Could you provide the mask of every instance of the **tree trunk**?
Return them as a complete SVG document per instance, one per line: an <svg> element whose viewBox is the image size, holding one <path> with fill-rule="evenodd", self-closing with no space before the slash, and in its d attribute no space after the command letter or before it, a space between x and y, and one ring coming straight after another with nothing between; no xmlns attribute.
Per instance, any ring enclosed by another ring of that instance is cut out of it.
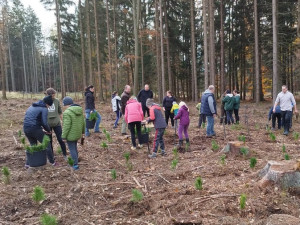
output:
<svg viewBox="0 0 300 225"><path fill-rule="evenodd" d="M25 93L29 92L28 91L27 79L26 68L25 58L24 47L23 38L23 34L21 34L21 42L22 52L23 68L24 77Z"/></svg>
<svg viewBox="0 0 300 225"><path fill-rule="evenodd" d="M114 48L115 52L114 50L115 58L115 78L116 80L115 85L115 89L118 90L119 86L119 82L118 65L119 62L118 57L117 48L118 44L117 39L118 39L116 26L116 22L115 9L116 11L115 4L115 0L113 0L113 12L114 28L114 44L115 50Z"/></svg>
<svg viewBox="0 0 300 225"><path fill-rule="evenodd" d="M164 95L166 91L165 88L165 74L164 57L164 38L163 21L163 8L162 0L159 0L160 14L160 31L161 53L161 67L162 75L161 73L162 84L161 82L162 87L162 91L163 95Z"/></svg>
<svg viewBox="0 0 300 225"><path fill-rule="evenodd" d="M207 0L203 0L203 23L204 41L204 73L205 85L204 89L208 88L209 84L208 61L208 40L207 23Z"/></svg>
<svg viewBox="0 0 300 225"><path fill-rule="evenodd" d="M80 33L80 37L81 43L80 41L81 47L81 67L83 86L83 91L86 86L87 86L86 79L85 61L85 54L84 37L83 24L82 17L81 4L81 0L79 0L78 3L78 8L79 14L78 12L79 17L78 20L79 18ZM101 84L101 81L100 82Z"/></svg>
<svg viewBox="0 0 300 225"><path fill-rule="evenodd" d="M224 0L221 0L220 7L221 8L220 13L221 20L220 21L220 43L221 47L220 52L220 72L220 91L222 95L225 91L226 86L225 81L225 64L224 47Z"/></svg>
<svg viewBox="0 0 300 225"><path fill-rule="evenodd" d="M88 67L89 81L89 85L92 85L94 83L92 67L92 54L91 39L90 22L90 17L89 4L90 4L89 0L87 0L85 1L85 5L86 15L85 13L86 18L87 40L87 45L88 63Z"/></svg>
<svg viewBox="0 0 300 225"><path fill-rule="evenodd" d="M109 81L110 85L110 93L111 95L113 91L112 72L112 68L111 51L111 42L110 31L109 14L109 10L108 3L109 5L109 0L106 0L106 9L107 29L108 45L108 52L109 68L109 75L110 83Z"/></svg>
<svg viewBox="0 0 300 225"><path fill-rule="evenodd" d="M134 95L136 95L138 94L139 78L138 80L139 70L139 59L138 61L139 55L139 24L140 18L139 20L140 14L140 0L133 0L133 13L134 31L135 50L135 58L134 77Z"/></svg>
<svg viewBox="0 0 300 225"><path fill-rule="evenodd" d="M11 46L10 40L9 29L8 32L8 45L9 55L10 71L11 79L12 87L12 91L14 91L15 93L16 89L15 79L14 68L13 59L12 55Z"/></svg>
<svg viewBox="0 0 300 225"><path fill-rule="evenodd" d="M258 30L258 26L259 20L258 15L257 0L254 0L254 16L255 34L255 85L256 83L255 92L255 100L257 104L260 100L260 88L259 81L260 77L259 58L259 43Z"/></svg>
<svg viewBox="0 0 300 225"><path fill-rule="evenodd" d="M170 46L169 34L169 30L168 17L166 1L165 0L165 5L164 9L165 15L165 25L166 31L165 29L166 45L167 62L168 78L168 84L169 90L174 91L173 84L173 80L171 66Z"/></svg>
<svg viewBox="0 0 300 225"><path fill-rule="evenodd" d="M197 71L196 62L197 64L196 57L196 52L195 33L195 25L194 6L195 3L194 0L190 0L191 21L191 43L192 63L192 99L193 101L197 101L198 100L197 81Z"/></svg>
<svg viewBox="0 0 300 225"><path fill-rule="evenodd" d="M277 37L278 39L277 21L277 0L272 0L272 19L273 25L272 23L273 31L273 102L275 101L278 91L278 51L278 42Z"/></svg>
<svg viewBox="0 0 300 225"><path fill-rule="evenodd" d="M156 60L157 78L157 82L158 96L159 102L161 102L163 97L162 89L161 84L161 66L160 53L160 49L159 32L159 22L158 5L158 1L160 0L155 0L155 20L156 38Z"/></svg>
<svg viewBox="0 0 300 225"><path fill-rule="evenodd" d="M210 44L209 48L210 52L210 63L209 61L210 69L210 80L212 85L216 84L215 83L215 36L214 19L214 0L210 0L212 1L209 1L209 15L210 33Z"/></svg>

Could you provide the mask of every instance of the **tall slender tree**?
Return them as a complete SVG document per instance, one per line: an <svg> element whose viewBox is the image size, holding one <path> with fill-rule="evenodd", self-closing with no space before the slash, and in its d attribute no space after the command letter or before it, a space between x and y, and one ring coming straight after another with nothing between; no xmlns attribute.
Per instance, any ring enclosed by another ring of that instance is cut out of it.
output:
<svg viewBox="0 0 300 225"><path fill-rule="evenodd" d="M277 11L278 13L277 6L277 0L272 0L272 20L273 38L273 85L272 83L273 91L273 101L275 101L275 98L278 92L278 38L277 19Z"/></svg>
<svg viewBox="0 0 300 225"><path fill-rule="evenodd" d="M203 6L203 24L204 42L203 46L204 50L204 73L205 87L203 88L208 88L209 83L209 79L208 56L208 40L207 23L207 0L203 0L202 2Z"/></svg>
<svg viewBox="0 0 300 225"><path fill-rule="evenodd" d="M259 44L258 25L259 21L258 16L258 11L257 0L254 0L254 23L255 27L254 29L255 35L254 33L255 41L255 85L255 100L257 104L260 100L260 81L259 83L260 77L260 73L259 54Z"/></svg>
<svg viewBox="0 0 300 225"><path fill-rule="evenodd" d="M191 21L191 41L192 63L192 97L193 101L197 101L198 99L197 74L197 68L196 64L197 64L196 54L196 50L195 31L195 21L194 10L195 4L194 0L190 0Z"/></svg>
<svg viewBox="0 0 300 225"><path fill-rule="evenodd" d="M210 0L209 3L209 26L210 24L209 36L210 40L209 41L209 51L210 59L209 63L210 69L210 80L211 84L215 85L215 46L215 35L214 16L215 9L214 4L214 0Z"/></svg>

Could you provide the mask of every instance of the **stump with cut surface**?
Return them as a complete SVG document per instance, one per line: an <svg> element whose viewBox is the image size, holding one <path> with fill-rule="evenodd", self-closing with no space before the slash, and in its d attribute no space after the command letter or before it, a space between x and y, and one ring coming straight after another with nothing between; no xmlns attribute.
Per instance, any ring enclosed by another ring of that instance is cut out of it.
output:
<svg viewBox="0 0 300 225"><path fill-rule="evenodd" d="M260 187L265 187L269 185L274 184L280 186L280 187L285 189L292 188L296 188L296 189L300 188L300 180L299 161L293 160L288 160L286 161L279 162L273 161L269 161L265 167L259 172L259 176L262 178L259 182Z"/></svg>
<svg viewBox="0 0 300 225"><path fill-rule="evenodd" d="M299 225L300 223L300 219L290 215L284 214L273 214L268 218L267 223L266 225Z"/></svg>
<svg viewBox="0 0 300 225"><path fill-rule="evenodd" d="M250 155L250 149L246 146L245 146L243 142L239 141L234 141L232 142L228 142L226 146L221 150L221 152L226 154L227 155L237 156L241 156L243 155L241 151L242 148L246 148L248 151L247 157L248 156Z"/></svg>

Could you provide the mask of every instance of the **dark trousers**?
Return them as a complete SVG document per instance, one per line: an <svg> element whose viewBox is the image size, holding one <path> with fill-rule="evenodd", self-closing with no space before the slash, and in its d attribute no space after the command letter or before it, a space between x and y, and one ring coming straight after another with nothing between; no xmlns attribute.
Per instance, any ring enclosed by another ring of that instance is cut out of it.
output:
<svg viewBox="0 0 300 225"><path fill-rule="evenodd" d="M281 129L282 122L281 119L281 114L279 113L273 113L272 116L272 128L275 128L276 126L276 120L277 118L278 125L278 129Z"/></svg>
<svg viewBox="0 0 300 225"><path fill-rule="evenodd" d="M129 127L131 134L131 139L133 147L136 147L136 140L135 133L135 129L136 127L138 138L140 144L141 142L141 123L140 121L138 122L132 122L128 124L129 126Z"/></svg>
<svg viewBox="0 0 300 225"><path fill-rule="evenodd" d="M166 123L168 126L169 117L171 120L171 125L174 126L174 115L175 114L171 113L171 109L165 109L165 117Z"/></svg>
<svg viewBox="0 0 300 225"><path fill-rule="evenodd" d="M65 156L67 155L66 150L66 145L64 141L63 141L61 137L62 135L62 128L60 124L59 126L53 127L51 127L51 131L53 130L56 136L58 142L59 142L63 155ZM52 141L53 141L52 135L48 135L50 136L50 142L52 150L53 152L53 145Z"/></svg>
<svg viewBox="0 0 300 225"><path fill-rule="evenodd" d="M234 109L234 112L236 123L239 123L239 109Z"/></svg>
<svg viewBox="0 0 300 225"><path fill-rule="evenodd" d="M41 143L42 143L44 135L47 135L43 132L42 128L30 127L29 128L25 127L24 128L24 133L28 140L31 146L33 145L37 145L39 141ZM50 142L46 149L47 156L50 163L52 164L56 161L54 161L54 156L53 151L51 147L51 146ZM26 165L29 165L29 163L27 159L26 160Z"/></svg>
<svg viewBox="0 0 300 225"><path fill-rule="evenodd" d="M226 113L227 118L227 122L230 126L231 123L234 124L234 120L232 114L233 116L233 110L227 110Z"/></svg>
<svg viewBox="0 0 300 225"><path fill-rule="evenodd" d="M283 123L284 128L284 132L285 131L289 132L291 119L292 115L292 111L281 111L281 115Z"/></svg>
<svg viewBox="0 0 300 225"><path fill-rule="evenodd" d="M165 147L163 137L165 129L166 128L159 128L161 129L156 129L155 138L153 144L153 152L157 153L158 148L160 145L160 148L163 152L165 149Z"/></svg>
<svg viewBox="0 0 300 225"><path fill-rule="evenodd" d="M202 114L200 114L199 117L198 127L201 128L202 124L202 123L206 123L206 115Z"/></svg>
<svg viewBox="0 0 300 225"><path fill-rule="evenodd" d="M226 112L223 105L221 107L221 116L220 123L223 124L223 121L226 125L227 123L227 117Z"/></svg>
<svg viewBox="0 0 300 225"><path fill-rule="evenodd" d="M149 117L150 116L149 109L147 106L142 104L142 108L144 117L146 116L146 111L147 113L147 117Z"/></svg>

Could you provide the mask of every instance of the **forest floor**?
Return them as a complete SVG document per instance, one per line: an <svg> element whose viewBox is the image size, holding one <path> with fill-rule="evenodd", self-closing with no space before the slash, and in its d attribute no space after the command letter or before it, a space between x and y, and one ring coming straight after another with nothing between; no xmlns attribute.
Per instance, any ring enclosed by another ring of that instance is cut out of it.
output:
<svg viewBox="0 0 300 225"><path fill-rule="evenodd" d="M249 157L227 157L223 166L220 159L223 154L219 151L212 151L212 139L206 139L204 130L197 128L198 118L198 112L195 108L193 103L189 103L191 119L189 133L191 141L190 151L185 153L179 153L177 169L172 169L171 164L174 157L172 151L174 144L174 130L168 128L164 138L168 155L164 157L159 156L155 159L147 159L148 152L146 147L134 151L130 150L130 137L120 136L120 129L112 130L113 118L110 106L102 104L97 106L102 116L101 127L110 132L112 141L108 145L108 150L99 146L102 141L106 141L105 135L92 133L90 137L86 138L84 146L79 145L80 170L74 172L55 150L56 158L59 163L58 167L53 167L49 164L41 169L27 171L24 167L25 157L24 149L15 143L14 136L18 141L18 131L22 129L22 123L25 111L33 101L29 99L13 99L0 102L0 167L7 166L11 172L11 183L7 185L0 184L0 224L6 225L13 224L39 224L39 217L46 212L57 216L59 223L64 225L75 224L200 224L266 224L266 219L273 214L287 214L300 217L300 196L272 186L262 191L257 184L259 178L257 174L266 164L270 160L283 161L284 157L282 150L283 142L291 159L299 158L299 141L293 139L292 133L287 137L283 136L281 131L276 131L276 141L272 142L266 129L267 116L272 102L267 102L260 104L242 103L240 113L242 123L238 126L226 126L227 137L224 139L223 127L217 121L215 128L217 135L215 139L221 150L228 141L236 141L239 135L246 135L246 144L257 159L257 165L253 170L249 166ZM40 204L35 204L31 198L33 189L37 184L45 189L46 199ZM135 203L131 201L133 189L138 189L143 193L144 197L142 201ZM239 197L244 193L248 197L245 210L240 210ZM200 176L203 180L203 191L195 190L195 179ZM124 152L130 152L130 160L133 170L129 170L124 157ZM111 176L111 169L116 169L117 179L113 180ZM299 124L295 121L293 125L294 131L300 132ZM249 137L247 126L245 122L245 112L249 122ZM153 140L154 131L149 139ZM54 141L56 150L58 144ZM78 102L83 105L82 101Z"/></svg>

